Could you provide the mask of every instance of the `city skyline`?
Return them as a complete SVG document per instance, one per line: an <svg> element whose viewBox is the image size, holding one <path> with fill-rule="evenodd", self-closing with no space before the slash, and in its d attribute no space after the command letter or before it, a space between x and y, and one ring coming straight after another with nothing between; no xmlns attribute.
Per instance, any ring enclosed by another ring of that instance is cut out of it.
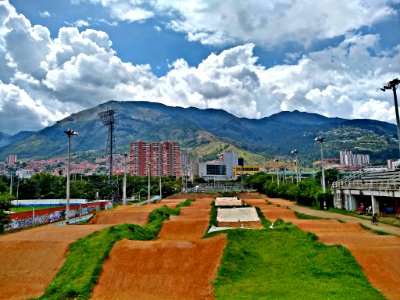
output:
<svg viewBox="0 0 400 300"><path fill-rule="evenodd" d="M395 118L392 94L378 90L383 84L399 76L400 62L400 33L399 2L392 0L368 1L271 1L267 2L257 1L242 2L232 1L148 1L76 0L56 2L45 0L30 2L16 0L0 2L0 132L12 134L22 130L38 130L70 115L112 99L152 101L174 106L223 109L239 117L260 118L285 110L297 110L317 113L330 117L375 119L395 123Z"/></svg>

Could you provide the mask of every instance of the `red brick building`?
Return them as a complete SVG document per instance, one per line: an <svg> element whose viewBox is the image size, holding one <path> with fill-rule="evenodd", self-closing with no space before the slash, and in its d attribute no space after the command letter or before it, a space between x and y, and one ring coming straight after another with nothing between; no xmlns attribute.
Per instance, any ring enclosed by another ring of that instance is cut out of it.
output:
<svg viewBox="0 0 400 300"><path fill-rule="evenodd" d="M151 167L151 176L166 176L170 175L175 176L180 176L180 147L178 142L148 142L138 141L130 144L130 167L129 171L131 175L147 176Z"/></svg>

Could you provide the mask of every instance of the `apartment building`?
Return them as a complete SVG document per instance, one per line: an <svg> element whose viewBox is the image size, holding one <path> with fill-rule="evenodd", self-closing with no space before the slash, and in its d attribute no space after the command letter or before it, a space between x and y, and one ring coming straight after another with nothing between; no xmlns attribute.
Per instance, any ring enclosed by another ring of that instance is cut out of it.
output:
<svg viewBox="0 0 400 300"><path fill-rule="evenodd" d="M148 142L138 141L130 144L130 157L129 170L130 174L140 176L147 176L149 173L153 176L166 176L170 175L175 176L180 176L180 147L178 142Z"/></svg>

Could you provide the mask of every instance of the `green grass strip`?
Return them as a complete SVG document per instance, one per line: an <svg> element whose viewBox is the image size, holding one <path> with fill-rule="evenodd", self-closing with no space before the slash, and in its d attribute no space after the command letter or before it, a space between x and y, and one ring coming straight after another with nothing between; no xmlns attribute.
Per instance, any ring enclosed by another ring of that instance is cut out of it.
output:
<svg viewBox="0 0 400 300"><path fill-rule="evenodd" d="M12 207L10 210L13 212L17 212L15 213L22 212L28 212L33 211L33 207L35 210L35 211L47 209L54 208L66 207L64 206L19 206L17 207Z"/></svg>
<svg viewBox="0 0 400 300"><path fill-rule="evenodd" d="M65 262L62 267L48 287L43 295L39 299L86 299L90 298L94 286L98 281L102 269L103 263L108 256L114 244L118 241L125 238L131 240L151 240L156 239L164 221L169 219L170 215L178 215L182 206L189 206L194 199L188 199L178 205L173 209L166 206L161 207L151 212L149 216L149 221L145 226L141 226L132 224L122 224L106 228L79 239L70 245L70 249Z"/></svg>
<svg viewBox="0 0 400 300"><path fill-rule="evenodd" d="M310 215L295 211L294 212L295 214L298 219L303 219L318 220L322 220L326 219L326 218Z"/></svg>
<svg viewBox="0 0 400 300"><path fill-rule="evenodd" d="M389 235L391 234L380 230L373 229L361 223L359 223L360 226L365 229L372 232L373 233L379 235Z"/></svg>
<svg viewBox="0 0 400 300"><path fill-rule="evenodd" d="M361 268L347 249L341 246L327 246L317 241L317 235L304 233L292 224L277 220L274 224L274 229L254 230L231 230L226 232L228 241L218 273L217 279L213 282L216 299L338 299L385 299L379 292L370 285ZM272 223L266 220L264 226Z"/></svg>

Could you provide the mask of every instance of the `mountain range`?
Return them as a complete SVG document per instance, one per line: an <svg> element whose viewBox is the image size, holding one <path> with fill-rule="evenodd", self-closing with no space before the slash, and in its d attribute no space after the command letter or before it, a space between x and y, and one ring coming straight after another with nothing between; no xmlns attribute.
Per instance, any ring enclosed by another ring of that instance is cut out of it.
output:
<svg viewBox="0 0 400 300"><path fill-rule="evenodd" d="M320 148L314 140L316 136L325 136L324 149L325 157L339 157L339 150L350 150L356 153L369 153L372 159L385 159L397 156L398 146L396 136L396 125L384 122L366 119L351 120L338 118L329 118L317 114L296 111L290 112L285 111L260 119L239 118L223 110L173 107L154 102L134 101L110 101L74 114L50 126L36 132L22 132L14 136L0 135L0 158L4 159L8 154L17 154L19 158L53 157L66 154L67 148L67 140L64 130L71 129L78 131L79 135L73 137L72 152L81 152L95 150L106 151L108 128L101 123L98 113L112 108L116 110L115 143L117 151L127 151L131 142L139 140L150 141L179 141L184 152L196 153L196 149L212 143L230 145L236 148L263 155L268 158L289 156L292 149L297 149L305 161L319 158Z"/></svg>

